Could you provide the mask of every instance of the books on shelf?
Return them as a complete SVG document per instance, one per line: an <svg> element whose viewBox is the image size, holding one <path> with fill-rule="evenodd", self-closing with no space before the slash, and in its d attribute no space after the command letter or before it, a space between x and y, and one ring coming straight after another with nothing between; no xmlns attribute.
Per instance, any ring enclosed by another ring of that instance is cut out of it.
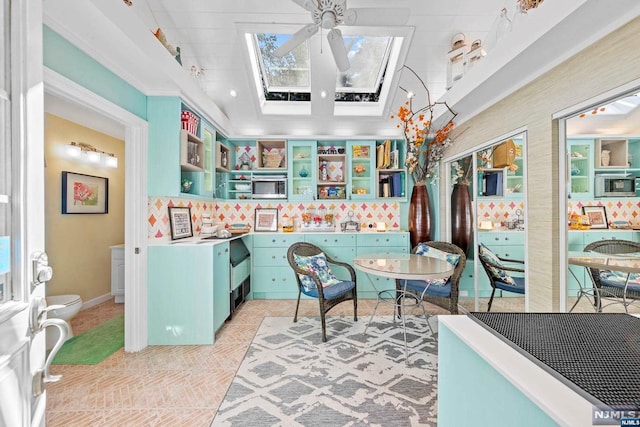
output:
<svg viewBox="0 0 640 427"><path fill-rule="evenodd" d="M405 197L405 171L390 171L390 172L379 175L379 197L387 198L388 197Z"/></svg>

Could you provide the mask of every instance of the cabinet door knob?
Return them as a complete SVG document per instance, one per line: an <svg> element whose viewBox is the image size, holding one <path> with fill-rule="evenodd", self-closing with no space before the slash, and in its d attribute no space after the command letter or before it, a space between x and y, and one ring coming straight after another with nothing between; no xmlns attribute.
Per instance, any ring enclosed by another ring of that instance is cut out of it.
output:
<svg viewBox="0 0 640 427"><path fill-rule="evenodd" d="M510 239L507 237L505 237L505 241L508 241Z"/></svg>
<svg viewBox="0 0 640 427"><path fill-rule="evenodd" d="M272 282L275 282L277 280L274 278L272 278Z"/></svg>
<svg viewBox="0 0 640 427"><path fill-rule="evenodd" d="M499 238L497 237L493 238L497 241L499 241Z"/></svg>

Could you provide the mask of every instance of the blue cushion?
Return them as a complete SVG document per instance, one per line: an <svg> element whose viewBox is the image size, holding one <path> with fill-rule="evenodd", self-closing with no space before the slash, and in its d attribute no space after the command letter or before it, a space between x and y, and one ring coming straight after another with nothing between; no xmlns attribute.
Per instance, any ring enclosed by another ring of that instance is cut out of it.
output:
<svg viewBox="0 0 640 427"><path fill-rule="evenodd" d="M431 247L423 243L419 243L414 254L426 256L446 261L453 265L455 267L458 263L461 256L457 254L454 254ZM422 282L419 292L426 286L426 282L430 283L430 287L445 287L448 285L450 290L450 277L446 278L427 281L411 280L408 282ZM428 290L427 293L433 293Z"/></svg>
<svg viewBox="0 0 640 427"><path fill-rule="evenodd" d="M350 291L355 287L355 283L351 281L343 281L324 287L323 286L323 291L324 299L329 300L334 299L341 296ZM303 286L302 291L305 295L312 297L318 298L318 292L317 288L306 290Z"/></svg>
<svg viewBox="0 0 640 427"><path fill-rule="evenodd" d="M494 279L495 280L512 286L516 286L516 283L513 277L510 276L506 271L501 268L494 267L491 265L485 265L489 270L489 272ZM481 243L479 249L479 257L484 261L496 265L500 267L504 267L504 265L496 255L488 249L485 245Z"/></svg>
<svg viewBox="0 0 640 427"><path fill-rule="evenodd" d="M498 280L498 279L494 280L496 288L507 291L521 294L525 294L525 281L524 277L511 277L513 284Z"/></svg>
<svg viewBox="0 0 640 427"><path fill-rule="evenodd" d="M451 293L451 284L449 279L444 286L436 286L430 285L426 292L426 293L434 296L443 297L450 297ZM406 286L408 290L412 290L417 292L421 294L426 286L427 282L419 280L408 280Z"/></svg>
<svg viewBox="0 0 640 427"><path fill-rule="evenodd" d="M606 286L615 287L623 289L627 277L627 273L616 271L600 270L600 278L601 284ZM640 292L640 274L633 273L629 275L627 290L630 291Z"/></svg>
<svg viewBox="0 0 640 427"><path fill-rule="evenodd" d="M329 286L340 282L340 280L335 277L328 265L325 253L321 252L319 254L312 256L301 256L294 253L294 260L297 266L307 271L316 273L323 287ZM299 274L300 281L304 290L308 292L316 288L316 284L311 276Z"/></svg>

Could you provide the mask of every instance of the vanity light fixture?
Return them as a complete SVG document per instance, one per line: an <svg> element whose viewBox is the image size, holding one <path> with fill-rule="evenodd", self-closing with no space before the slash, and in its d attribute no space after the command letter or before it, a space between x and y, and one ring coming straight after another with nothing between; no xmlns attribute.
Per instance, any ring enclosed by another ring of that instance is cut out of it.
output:
<svg viewBox="0 0 640 427"><path fill-rule="evenodd" d="M77 159L93 164L100 164L107 167L116 168L118 167L118 158L112 153L108 153L97 149L91 145L86 143L73 141L64 148L69 157Z"/></svg>

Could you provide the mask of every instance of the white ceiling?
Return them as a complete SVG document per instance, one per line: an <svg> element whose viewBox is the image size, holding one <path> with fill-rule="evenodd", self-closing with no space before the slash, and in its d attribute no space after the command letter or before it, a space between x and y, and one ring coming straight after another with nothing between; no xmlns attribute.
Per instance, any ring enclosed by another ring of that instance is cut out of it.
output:
<svg viewBox="0 0 640 427"><path fill-rule="evenodd" d="M57 0L44 2L44 20L46 25L147 95L170 95L179 96L207 117L228 136L249 138L263 136L341 138L352 136L383 138L401 134L389 114L405 101L404 93L394 85L384 112L369 116L337 117L323 110L310 116L278 116L261 114L252 80L248 57L241 29L277 27L287 25L294 30L312 21L309 13L290 0L246 0L224 1L198 0L132 0L132 7L122 0ZM515 0L395 0L348 0L348 7L408 8L412 11L405 27L413 31L404 63L414 69L427 85L433 99L446 99L459 114L458 121L465 120L640 14L638 0L617 0L614 4L597 0L545 1L496 46L491 46L492 30L502 7L506 7L512 18L515 10ZM453 35L459 32L465 33L467 44L481 38L488 52L487 57L449 91L445 91L447 55ZM183 67L176 62L151 34L160 26L170 44L181 47ZM191 66L205 70L199 80L190 77ZM401 78L400 85L411 88L418 86L416 80ZM333 60L326 48L328 64L323 66L323 72L332 72ZM235 99L228 94L231 88L239 93ZM320 46L317 39L310 47Z"/></svg>
<svg viewBox="0 0 640 427"><path fill-rule="evenodd" d="M247 134L281 134L320 135L329 133L351 135L378 133L388 135L396 126L388 120L389 113L404 101L402 92L394 89L385 108L357 118L352 117L340 118L333 115L333 102L329 99L330 107L315 110L309 116L291 115L261 115L243 35L243 29L263 32L276 31L285 26L294 31L311 22L311 14L290 0L262 0L222 1L195 0L184 2L165 0L134 0L132 8L151 30L161 26L170 44L181 47L182 65L188 70L193 66L204 71L200 78L205 91L231 120L236 128L245 129ZM477 39L485 39L504 4L510 8L510 16L515 10L515 0L484 0L480 2L467 0L426 1L422 0L398 0L391 2L380 0L348 0L347 7L406 8L411 9L410 18L405 27L414 30L406 58L401 61L414 69L427 85L431 92L432 100L444 95L447 77L447 53L450 49L452 37L459 32L464 32L468 44ZM335 81L335 66L328 46L318 33L311 39L310 50L320 50L321 42L327 64L315 73L330 73L329 81ZM237 90L238 96L234 98L230 94L231 89ZM323 101L316 96L312 102ZM404 85L419 83L414 80Z"/></svg>

